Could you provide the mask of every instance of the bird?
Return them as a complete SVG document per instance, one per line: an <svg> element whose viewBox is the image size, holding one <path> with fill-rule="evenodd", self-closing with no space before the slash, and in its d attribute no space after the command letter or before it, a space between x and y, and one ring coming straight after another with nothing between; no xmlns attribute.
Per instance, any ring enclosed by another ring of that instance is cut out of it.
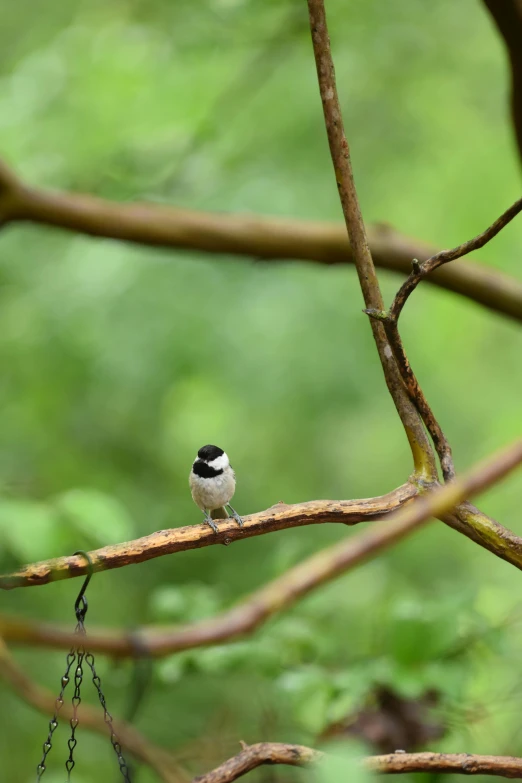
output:
<svg viewBox="0 0 522 783"><path fill-rule="evenodd" d="M232 507L229 502L234 495L236 484L235 474L230 464L228 456L224 450L217 446L208 444L199 449L197 456L193 463L189 478L189 484L193 500L203 512L205 520L216 534L219 530L214 520L224 518L232 517L241 528L243 524L243 520Z"/></svg>

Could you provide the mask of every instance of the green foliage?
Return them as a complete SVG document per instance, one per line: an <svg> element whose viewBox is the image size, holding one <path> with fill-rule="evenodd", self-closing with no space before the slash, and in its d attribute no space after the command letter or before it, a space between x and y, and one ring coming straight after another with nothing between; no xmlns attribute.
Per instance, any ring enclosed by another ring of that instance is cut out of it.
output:
<svg viewBox="0 0 522 783"><path fill-rule="evenodd" d="M373 775L361 767L360 760L366 749L361 744L353 742L332 743L321 748L326 754L324 760L314 768L314 777L317 783L336 783L340 780L349 780L353 783L370 783L373 779Z"/></svg>
<svg viewBox="0 0 522 783"><path fill-rule="evenodd" d="M1 232L0 272L0 568L201 521L186 486L190 465L201 444L214 441L227 449L239 478L235 506L240 513L317 497L347 498L382 494L403 481L411 469L407 445L383 381L353 270L197 256L104 241L23 225ZM32 183L85 191L120 200L145 199L196 208L339 220L340 210L323 128L304 5L244 1L50 2L36 18L32 2L7 3L0 38L0 145L7 161ZM448 732L435 749L521 754L518 723L520 616L518 572L438 522L380 558L318 591L247 638L220 646L183 652L156 663L153 687L138 723L149 737L176 751L207 735L219 748L211 760L194 750L194 771L201 771L237 750L237 739L314 742L324 727L361 707L377 682L414 697L433 686L443 693L439 710ZM338 78L365 216L446 247L480 231L519 195L520 183L507 117L505 63L499 42L480 4L473 1L328 3ZM402 329L409 357L451 442L459 471L520 433L521 328L449 293L421 286L405 309ZM213 616L315 550L357 532L326 525L290 530L225 547L211 547L97 575L90 584L88 624L129 629L143 623L182 624ZM15 783L30 781L46 730L46 719L25 706L1 684L0 749L2 777ZM0 610L72 626L76 581L0 595ZM79 772L85 780L112 780L117 770L105 741L81 733ZM514 529L519 529L520 472L481 499L481 507ZM480 255L492 265L520 276L520 222L515 222ZM32 678L56 691L63 668L62 654L25 649L16 653ZM133 666L99 662L110 707L117 716L125 711ZM317 771L320 778L361 777L348 756ZM59 779L65 745L64 731L50 758ZM382 273L385 301L390 301L399 279Z"/></svg>
<svg viewBox="0 0 522 783"><path fill-rule="evenodd" d="M88 542L91 548L108 544L126 541L133 537L134 526L124 506L114 497L98 491L78 488L66 492L56 498L55 505L65 524L72 529L74 535L78 535Z"/></svg>

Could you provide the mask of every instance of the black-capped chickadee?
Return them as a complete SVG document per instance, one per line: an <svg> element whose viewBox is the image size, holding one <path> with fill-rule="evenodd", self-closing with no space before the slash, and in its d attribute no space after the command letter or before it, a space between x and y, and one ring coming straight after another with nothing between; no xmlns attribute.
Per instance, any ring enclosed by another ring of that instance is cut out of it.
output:
<svg viewBox="0 0 522 783"><path fill-rule="evenodd" d="M230 516L242 527L244 521L228 503L234 495L236 483L234 471L231 466L227 454L219 447L212 445L207 445L199 449L198 454L193 464L189 477L189 483L193 500L204 513L205 520L215 532L219 530L213 519L224 519ZM230 514L226 511L228 506Z"/></svg>

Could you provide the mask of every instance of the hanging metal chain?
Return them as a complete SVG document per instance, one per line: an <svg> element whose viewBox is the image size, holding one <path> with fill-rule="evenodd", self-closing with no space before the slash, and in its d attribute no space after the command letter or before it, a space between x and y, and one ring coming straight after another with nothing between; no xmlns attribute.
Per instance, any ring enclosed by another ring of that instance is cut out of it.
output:
<svg viewBox="0 0 522 783"><path fill-rule="evenodd" d="M55 711L49 723L49 731L48 736L43 745L43 756L37 768L37 772L36 783L39 783L46 769L46 762L47 756L52 747L52 737L58 725L58 720L59 714L64 702L63 698L65 689L70 681L69 674L72 665L76 658L76 652L72 649L68 654L66 660L66 669L61 681L61 690L55 702Z"/></svg>
<svg viewBox="0 0 522 783"><path fill-rule="evenodd" d="M110 740L118 759L119 767L125 783L131 783L129 768L122 753L122 748L114 729L112 716L107 709L105 697L101 688L101 681L95 670L95 660L93 655L85 650L82 642L77 647L73 647L66 657L67 667L61 682L61 690L55 702L55 710L49 724L49 734L43 745L43 755L40 763L37 768L36 783L39 783L46 769L46 758L52 747L52 737L58 725L58 716L64 702L64 692L70 680L70 672L72 665L76 660L76 666L74 676L74 693L72 699L72 715L70 720L71 734L68 742L69 756L65 764L67 772L67 782L70 783L72 771L75 765L74 752L78 741L76 737L76 730L79 723L78 710L81 700L81 687L83 680L83 663L86 661L92 673L92 680L104 711L104 720L110 731ZM75 555L82 554L88 562L89 567L88 574L77 598L75 604L75 611L77 622L75 633L81 637L85 637L84 621L88 608L88 604L85 593L93 572L93 566L90 556L85 551L76 551Z"/></svg>
<svg viewBox="0 0 522 783"><path fill-rule="evenodd" d="M129 768L122 753L122 748L114 729L112 716L109 712L107 708L105 697L102 691L101 684L101 680L96 671L94 655L88 651L85 656L85 660L92 673L92 681L97 691L100 702L104 711L104 720L110 731L110 740L117 757L121 773L126 783L131 783Z"/></svg>
<svg viewBox="0 0 522 783"><path fill-rule="evenodd" d="M82 665L85 654L83 648L79 648L77 664L74 677L75 690L72 699L72 705L73 713L70 720L71 734L68 741L69 757L65 763L67 774L67 781L69 782L71 778L71 772L75 765L74 752L77 744L77 740L75 734L79 722L78 715L78 708L81 701L81 695L80 691L83 678L83 669Z"/></svg>
<svg viewBox="0 0 522 783"><path fill-rule="evenodd" d="M68 741L69 756L65 763L68 783L71 781L71 773L75 765L74 752L78 741L76 738L76 729L79 723L78 714L78 708L81 702L81 687L83 679L83 662L85 655L85 651L83 645L77 647L77 662L74 677L74 683L75 687L72 699L72 715L69 722L71 730L70 737ZM88 609L88 604L84 594L90 575L83 586L75 603L75 611L77 622L75 633L83 637L85 636L84 620Z"/></svg>

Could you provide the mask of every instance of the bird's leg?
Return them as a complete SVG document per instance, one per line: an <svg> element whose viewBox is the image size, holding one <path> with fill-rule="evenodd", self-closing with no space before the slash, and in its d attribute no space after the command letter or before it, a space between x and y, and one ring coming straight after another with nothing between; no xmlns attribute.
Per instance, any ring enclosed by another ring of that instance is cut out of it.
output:
<svg viewBox="0 0 522 783"><path fill-rule="evenodd" d="M224 508L226 512L227 505L231 513L231 517L237 522L240 527L243 527L244 523L243 520L233 508L230 504L226 504Z"/></svg>
<svg viewBox="0 0 522 783"><path fill-rule="evenodd" d="M210 514L206 508L205 510L203 510L205 521L208 525L209 524L212 529L215 533L219 533L218 528L215 522L212 518Z"/></svg>

